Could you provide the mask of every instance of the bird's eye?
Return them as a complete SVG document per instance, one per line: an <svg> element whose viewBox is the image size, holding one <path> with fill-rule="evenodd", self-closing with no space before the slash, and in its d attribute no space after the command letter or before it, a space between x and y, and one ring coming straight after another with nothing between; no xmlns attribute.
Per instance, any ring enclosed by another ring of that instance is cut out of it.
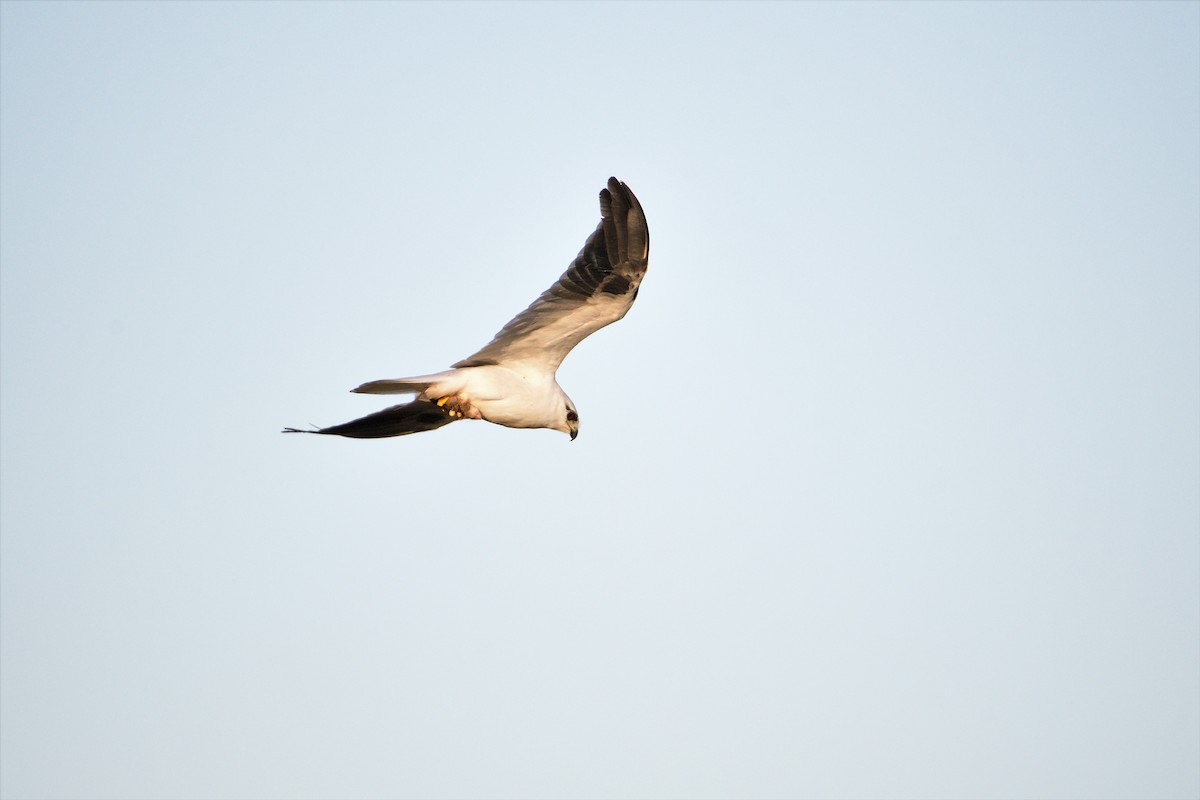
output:
<svg viewBox="0 0 1200 800"><path fill-rule="evenodd" d="M573 422L578 421L578 415L573 409L567 412L566 418L568 422Z"/></svg>

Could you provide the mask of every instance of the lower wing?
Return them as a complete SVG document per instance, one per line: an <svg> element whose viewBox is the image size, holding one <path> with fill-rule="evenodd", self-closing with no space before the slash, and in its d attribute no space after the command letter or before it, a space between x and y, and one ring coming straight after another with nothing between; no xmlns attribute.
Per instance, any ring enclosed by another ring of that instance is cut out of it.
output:
<svg viewBox="0 0 1200 800"><path fill-rule="evenodd" d="M329 427L306 430L286 427L283 432L294 432L336 435L355 438L385 438L432 430L445 426L456 420L431 402L419 400L405 404L393 406L349 422Z"/></svg>

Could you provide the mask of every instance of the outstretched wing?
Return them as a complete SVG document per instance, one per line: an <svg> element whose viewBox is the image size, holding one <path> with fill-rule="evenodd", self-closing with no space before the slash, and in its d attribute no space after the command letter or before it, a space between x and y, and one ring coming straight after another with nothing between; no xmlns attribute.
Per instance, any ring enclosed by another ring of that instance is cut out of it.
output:
<svg viewBox="0 0 1200 800"><path fill-rule="evenodd" d="M329 427L310 430L287 428L282 432L293 432L337 435L355 438L383 438L403 435L437 429L456 420L429 401L414 401L406 404L397 405L349 422Z"/></svg>
<svg viewBox="0 0 1200 800"><path fill-rule="evenodd" d="M552 372L557 369L570 350L591 333L622 318L631 306L647 268L649 235L645 216L637 199L625 184L610 177L606 188L599 193L602 219L574 261L556 283L502 329L486 347L452 366L469 367L520 361L536 363Z"/></svg>

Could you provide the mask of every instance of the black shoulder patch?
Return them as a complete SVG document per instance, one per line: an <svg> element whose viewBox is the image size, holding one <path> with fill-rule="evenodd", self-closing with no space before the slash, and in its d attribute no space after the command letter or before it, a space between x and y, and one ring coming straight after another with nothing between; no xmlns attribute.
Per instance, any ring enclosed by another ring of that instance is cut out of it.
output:
<svg viewBox="0 0 1200 800"><path fill-rule="evenodd" d="M614 274L608 277L601 286L601 291L615 295L622 295L628 293L630 289L630 281L625 276Z"/></svg>

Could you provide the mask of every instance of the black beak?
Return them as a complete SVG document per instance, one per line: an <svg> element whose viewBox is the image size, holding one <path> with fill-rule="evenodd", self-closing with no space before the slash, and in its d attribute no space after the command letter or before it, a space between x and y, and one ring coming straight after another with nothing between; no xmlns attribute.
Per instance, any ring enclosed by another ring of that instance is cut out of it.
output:
<svg viewBox="0 0 1200 800"><path fill-rule="evenodd" d="M575 440L578 434L578 429L573 429L575 430L570 431L570 440L573 441Z"/></svg>

